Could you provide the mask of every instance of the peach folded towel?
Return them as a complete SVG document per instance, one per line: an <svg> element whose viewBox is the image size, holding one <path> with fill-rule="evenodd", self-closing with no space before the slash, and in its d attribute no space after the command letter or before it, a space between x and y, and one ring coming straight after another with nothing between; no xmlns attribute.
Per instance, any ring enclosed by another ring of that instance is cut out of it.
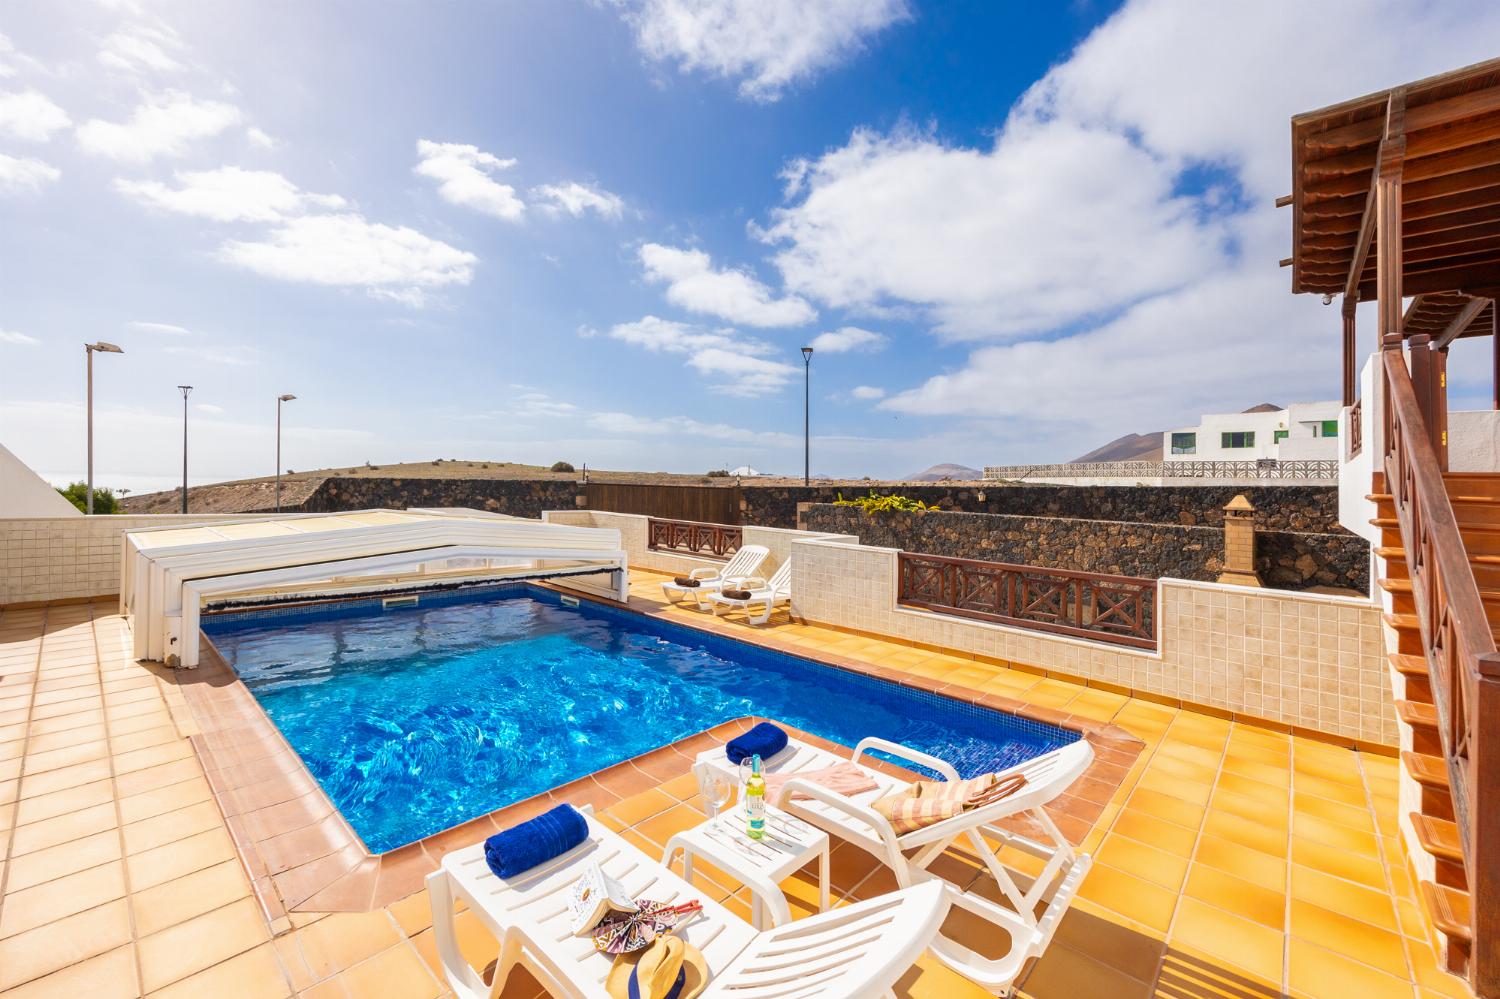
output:
<svg viewBox="0 0 1500 999"><path fill-rule="evenodd" d="M897 793L876 800L871 807L891 822L894 831L899 836L948 819L974 808L995 803L1013 794L1027 783L1023 774L1011 774L1004 778L992 773L965 780L937 782L920 781Z"/></svg>
<svg viewBox="0 0 1500 999"><path fill-rule="evenodd" d="M765 777L768 802L776 802L781 789L789 780L796 779L806 780L819 786L846 796L877 789L879 785L854 763L843 762L824 768L796 773L770 774ZM807 797L794 792L792 797Z"/></svg>

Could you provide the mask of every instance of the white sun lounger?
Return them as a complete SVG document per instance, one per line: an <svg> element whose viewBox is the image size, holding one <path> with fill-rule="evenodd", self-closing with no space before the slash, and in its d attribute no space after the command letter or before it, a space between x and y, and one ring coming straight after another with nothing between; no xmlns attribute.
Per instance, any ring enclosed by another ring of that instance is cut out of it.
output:
<svg viewBox="0 0 1500 999"><path fill-rule="evenodd" d="M668 581L661 584L667 600L671 603L689 596L693 597L699 608L703 610L705 598L717 592L728 581L738 581L747 577L753 577L770 552L766 547L758 545L748 545L739 549L722 568L701 567L691 570L687 576L700 582L694 587L680 585L673 581Z"/></svg>
<svg viewBox="0 0 1500 999"><path fill-rule="evenodd" d="M1042 807L1075 781L1094 758L1089 742L1082 739L1003 772L1025 774L1027 782L1019 791L999 801L900 836L870 803L907 786L905 781L859 763L870 749L927 767L949 780L959 779L956 770L945 761L886 740L867 738L847 757L793 740L784 751L762 763L766 773L794 774L851 761L866 771L879 788L847 797L806 781L790 780L779 793L777 806L871 853L892 869L901 887L938 881L946 886L952 903L984 919L1009 936L1010 948L999 958L989 958L941 935L930 945L933 953L960 974L1000 996L1006 996L1027 962L1043 953L1092 863L1091 856L1075 851ZM960 837L993 876L1009 906L950 883L926 869ZM1045 860L1041 873L1024 893L996 856L985 836ZM719 746L698 755L694 770L699 776L714 770L736 780L737 770ZM1048 843L1030 839L993 825L1002 819L1023 815L1032 821ZM789 794L799 790L811 797L792 799Z"/></svg>
<svg viewBox="0 0 1500 999"><path fill-rule="evenodd" d="M781 565L768 581L753 577L740 580L738 586L750 594L745 597L731 597L721 592L710 594L707 599L716 617L722 609L742 608L746 611L750 623L760 625L768 622L777 604L791 602L791 564L789 559ZM763 607L758 613L751 610L756 606Z"/></svg>
<svg viewBox="0 0 1500 999"><path fill-rule="evenodd" d="M949 904L939 885L923 885L849 905L760 933L595 820L585 807L590 839L564 855L508 880L496 877L485 864L483 842L451 853L427 880L433 912L436 943L449 985L463 999L495 999L515 966L522 965L554 996L582 999L608 999L603 985L613 960L595 950L591 940L569 932L567 905L573 886L589 864L596 861L606 875L619 881L631 896L678 903L698 898L704 909L680 926L677 933L702 951L711 976L703 999L857 999L887 995L938 933ZM501 944L492 986L487 987L459 953L454 926L454 895L461 899Z"/></svg>

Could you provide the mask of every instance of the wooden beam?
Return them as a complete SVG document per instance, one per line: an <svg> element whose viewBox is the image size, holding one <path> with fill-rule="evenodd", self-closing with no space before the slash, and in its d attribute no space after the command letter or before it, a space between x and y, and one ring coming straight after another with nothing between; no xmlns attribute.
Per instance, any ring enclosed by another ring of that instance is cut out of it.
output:
<svg viewBox="0 0 1500 999"><path fill-rule="evenodd" d="M1500 87L1489 87L1410 108L1405 128L1408 133L1417 132L1466 118L1475 117L1500 110ZM1308 148L1326 150L1353 148L1372 143L1381 138L1384 131L1384 116L1376 116L1349 125L1309 134L1306 141Z"/></svg>
<svg viewBox="0 0 1500 999"><path fill-rule="evenodd" d="M1471 298L1433 341L1435 349L1446 350L1450 343L1459 337L1482 311L1489 305L1489 300L1482 298Z"/></svg>
<svg viewBox="0 0 1500 999"><path fill-rule="evenodd" d="M1275 207L1280 208L1290 206L1294 200L1294 196L1290 194L1276 198L1275 203Z"/></svg>
<svg viewBox="0 0 1500 999"><path fill-rule="evenodd" d="M1354 405L1356 386L1356 320L1357 298L1346 297L1342 303L1342 357L1343 361L1342 380L1343 406L1348 407Z"/></svg>
<svg viewBox="0 0 1500 999"><path fill-rule="evenodd" d="M1381 169L1379 165L1382 161L1386 144L1382 142L1380 154L1376 158L1377 168L1373 170L1360 227L1356 235L1353 254L1346 275L1343 294L1346 298L1357 297L1358 284L1365 268L1366 261L1374 240L1377 216L1377 189L1380 182ZM1396 212L1398 226L1400 209L1398 202ZM1397 193L1399 198L1399 179Z"/></svg>
<svg viewBox="0 0 1500 999"><path fill-rule="evenodd" d="M1367 218L1373 216L1378 240L1376 278L1376 292L1379 321L1378 333L1384 343L1393 337L1400 344L1402 312L1402 169L1404 157L1404 125L1405 89L1391 90L1387 103L1385 127L1375 170L1375 203L1373 212L1367 212ZM1351 267L1354 280L1358 280L1359 271Z"/></svg>

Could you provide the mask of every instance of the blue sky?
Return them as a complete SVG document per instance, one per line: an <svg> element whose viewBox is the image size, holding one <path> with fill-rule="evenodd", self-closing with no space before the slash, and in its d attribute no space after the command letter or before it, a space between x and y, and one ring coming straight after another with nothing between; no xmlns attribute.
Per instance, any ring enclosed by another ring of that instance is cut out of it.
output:
<svg viewBox="0 0 1500 999"><path fill-rule="evenodd" d="M170 486L180 472L180 383L191 383L194 482L272 472L275 396L291 391L283 464L292 468L451 457L690 471L746 463L779 473L801 471L802 344L813 342L814 474L897 476L942 460L972 464L1067 459L1119 434L1193 423L1198 413L1335 395L1337 311L1286 292L1287 215L1271 205L1289 187L1289 115L1493 55L1500 46L1500 15L1476 3L1236 4L1173 0L1112 4L926 3L921 0L649 0L365 3L3 2L0 23L0 440L55 482L83 472L83 341L105 338L127 351L97 360L96 481L140 490ZM1454 360L1458 405L1488 398L1479 357Z"/></svg>

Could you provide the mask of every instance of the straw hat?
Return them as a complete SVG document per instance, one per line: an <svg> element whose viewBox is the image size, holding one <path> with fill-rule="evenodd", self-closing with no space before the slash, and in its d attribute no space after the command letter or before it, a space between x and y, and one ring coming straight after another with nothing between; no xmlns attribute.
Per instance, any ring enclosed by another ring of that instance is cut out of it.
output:
<svg viewBox="0 0 1500 999"><path fill-rule="evenodd" d="M604 985L611 999L694 999L704 991L709 975L705 959L699 949L676 936L666 935L659 938L643 950L617 956ZM636 991L632 996L632 983Z"/></svg>

